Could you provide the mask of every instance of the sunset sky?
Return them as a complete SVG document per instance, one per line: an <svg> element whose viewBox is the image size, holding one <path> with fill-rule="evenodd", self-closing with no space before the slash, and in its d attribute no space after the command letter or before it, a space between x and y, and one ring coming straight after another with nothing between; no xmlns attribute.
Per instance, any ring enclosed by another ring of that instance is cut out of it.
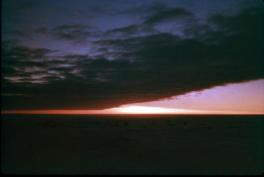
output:
<svg viewBox="0 0 264 177"><path fill-rule="evenodd" d="M205 113L264 114L264 38L263 34L264 28L263 19L264 3L260 0L139 0L9 0L2 0L2 74L1 81L2 111L12 112L19 111L29 112L34 110L40 113L57 110L57 113L95 113L88 110L104 110L100 113L124 113L131 111L145 113L159 111L163 113Z"/></svg>

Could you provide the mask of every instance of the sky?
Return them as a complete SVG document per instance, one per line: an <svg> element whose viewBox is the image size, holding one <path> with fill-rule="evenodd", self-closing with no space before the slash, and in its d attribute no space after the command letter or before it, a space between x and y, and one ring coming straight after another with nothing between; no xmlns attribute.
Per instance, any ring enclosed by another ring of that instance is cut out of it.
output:
<svg viewBox="0 0 264 177"><path fill-rule="evenodd" d="M3 110L104 110L128 105L153 106L171 109L189 109L213 111L260 112L264 113L263 93L264 82L263 39L263 2L259 0L161 0L62 0L2 0L2 60L1 93Z"/></svg>

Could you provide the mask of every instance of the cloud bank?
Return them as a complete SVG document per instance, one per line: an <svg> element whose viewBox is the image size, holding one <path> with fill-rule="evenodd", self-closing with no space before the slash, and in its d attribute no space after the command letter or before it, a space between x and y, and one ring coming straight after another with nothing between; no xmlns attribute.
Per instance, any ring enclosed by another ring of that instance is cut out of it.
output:
<svg viewBox="0 0 264 177"><path fill-rule="evenodd" d="M38 48L17 43L2 43L2 95L3 109L59 109L63 108L74 109L102 109L130 103L151 101L183 94L188 92L206 89L214 86L257 79L264 78L263 47L263 8L253 8L243 9L234 15L218 14L211 15L202 23L198 22L194 13L182 7L156 9L152 14L148 15L139 23L100 32L89 26L78 24L65 24L50 28L39 27L35 29L35 34L45 35L64 42L83 41L78 45L88 46L93 51L81 54L58 54L56 50L48 48ZM177 22L179 18L184 27L179 35L168 32L161 32L155 27L161 23Z"/></svg>

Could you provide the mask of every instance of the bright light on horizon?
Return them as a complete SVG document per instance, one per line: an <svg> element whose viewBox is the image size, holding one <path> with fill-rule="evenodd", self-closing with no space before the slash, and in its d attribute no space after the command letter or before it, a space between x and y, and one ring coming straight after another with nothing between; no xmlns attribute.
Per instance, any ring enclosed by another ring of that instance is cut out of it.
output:
<svg viewBox="0 0 264 177"><path fill-rule="evenodd" d="M116 113L133 114L173 114L182 113L186 113L190 110L180 109L165 108L159 107L142 106L138 106L134 105L136 106L123 106L115 108L112 108L111 110Z"/></svg>

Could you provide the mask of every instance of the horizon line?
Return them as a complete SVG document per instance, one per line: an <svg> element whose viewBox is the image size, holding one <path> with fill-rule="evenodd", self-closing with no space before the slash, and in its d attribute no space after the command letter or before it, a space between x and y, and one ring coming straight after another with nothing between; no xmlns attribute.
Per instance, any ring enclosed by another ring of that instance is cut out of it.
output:
<svg viewBox="0 0 264 177"><path fill-rule="evenodd" d="M28 110L2 110L1 108L1 115L132 115L130 116L137 115L264 115L264 112L252 112L232 111L216 111L198 110L190 112L182 112L162 113L134 113L116 112L112 112L108 110L68 110L58 109Z"/></svg>

